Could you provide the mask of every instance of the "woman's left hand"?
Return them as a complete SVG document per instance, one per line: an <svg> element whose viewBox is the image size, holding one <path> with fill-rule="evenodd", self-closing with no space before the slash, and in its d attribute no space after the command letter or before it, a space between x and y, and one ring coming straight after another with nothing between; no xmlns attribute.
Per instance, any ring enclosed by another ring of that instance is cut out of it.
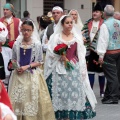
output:
<svg viewBox="0 0 120 120"><path fill-rule="evenodd" d="M19 72L17 73L21 74L26 70L28 69L28 65L24 66L22 66L16 70Z"/></svg>

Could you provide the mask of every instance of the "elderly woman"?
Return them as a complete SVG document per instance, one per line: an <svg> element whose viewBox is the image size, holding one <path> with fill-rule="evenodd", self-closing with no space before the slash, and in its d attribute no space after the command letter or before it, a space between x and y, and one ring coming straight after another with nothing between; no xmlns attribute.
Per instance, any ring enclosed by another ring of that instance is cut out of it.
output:
<svg viewBox="0 0 120 120"><path fill-rule="evenodd" d="M69 12L70 17L71 15L74 21L75 28L78 30L81 30L83 28L83 24L81 20L80 16L77 10L73 9Z"/></svg>
<svg viewBox="0 0 120 120"><path fill-rule="evenodd" d="M50 37L50 41L48 43L48 50L47 50L45 63L44 74L48 87L51 97L56 117L56 120L76 120L87 119L91 118L95 116L95 109L96 99L92 90L89 83L87 71L86 66L85 55L86 53L84 45L80 41L81 38L82 40L82 36L80 33L79 36L73 28L73 20L71 16L66 16L66 15L60 18L60 20L53 35ZM63 54L56 54L55 52L60 46L62 47L67 46L64 51ZM65 63L69 63L69 65L67 64Z"/></svg>

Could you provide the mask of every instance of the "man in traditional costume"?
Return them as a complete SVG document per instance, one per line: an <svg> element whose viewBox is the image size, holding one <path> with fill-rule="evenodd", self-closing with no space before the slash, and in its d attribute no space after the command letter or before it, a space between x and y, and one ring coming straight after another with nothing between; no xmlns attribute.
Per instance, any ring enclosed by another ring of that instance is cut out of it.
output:
<svg viewBox="0 0 120 120"><path fill-rule="evenodd" d="M20 32L20 28L21 24L22 23L20 19L19 19L14 16L14 8L12 4L8 3L4 5L3 9L4 13L4 17L1 18L0 21L7 27L8 31L7 41L6 41L5 45L6 45L11 48L12 48L13 45Z"/></svg>
<svg viewBox="0 0 120 120"><path fill-rule="evenodd" d="M85 39L85 44L87 47L87 52L86 57L87 55L86 59L87 58L88 69L89 73L88 71L91 86L93 89L94 84L95 74L96 72L100 74L97 75L99 75L99 79L98 77L99 81L100 91L100 96L103 97L104 93L104 89L105 79L104 75L102 71L102 69L98 63L97 64L98 60L98 56L96 52L97 41L98 39L99 31L100 27L102 24L104 20L102 18L102 10L103 10L100 4L98 3L97 3L93 10L92 17L92 19L88 20L85 24L83 28L84 34L83 32L83 36L84 36L86 40Z"/></svg>
<svg viewBox="0 0 120 120"><path fill-rule="evenodd" d="M104 65L102 65L105 76L107 80L107 83L105 91L104 98L102 99L102 103L105 104L118 104L118 100L120 95L120 21L116 19L113 18L114 12L114 7L111 5L107 5L104 9L104 16L106 19L106 20L102 25L100 29L100 33L98 41L97 50L97 52L99 56L99 62L103 64Z"/></svg>
<svg viewBox="0 0 120 120"><path fill-rule="evenodd" d="M59 20L63 14L63 9L61 7L57 6L55 6L55 8L54 6L52 10L52 14L54 21L54 22L49 25L45 30L42 41L43 50L46 51L47 47L48 39L49 41L50 37L54 32L56 26Z"/></svg>

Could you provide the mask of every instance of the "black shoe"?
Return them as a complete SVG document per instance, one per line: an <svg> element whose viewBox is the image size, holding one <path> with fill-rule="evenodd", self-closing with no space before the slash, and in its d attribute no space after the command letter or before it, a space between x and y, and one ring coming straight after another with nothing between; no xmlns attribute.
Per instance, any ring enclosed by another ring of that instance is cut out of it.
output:
<svg viewBox="0 0 120 120"><path fill-rule="evenodd" d="M109 100L109 98L103 97L104 98L100 101L103 102Z"/></svg>
<svg viewBox="0 0 120 120"><path fill-rule="evenodd" d="M120 100L120 96L118 96L119 101Z"/></svg>
<svg viewBox="0 0 120 120"><path fill-rule="evenodd" d="M118 104L118 100L116 100L108 99L110 100L102 101L102 104Z"/></svg>

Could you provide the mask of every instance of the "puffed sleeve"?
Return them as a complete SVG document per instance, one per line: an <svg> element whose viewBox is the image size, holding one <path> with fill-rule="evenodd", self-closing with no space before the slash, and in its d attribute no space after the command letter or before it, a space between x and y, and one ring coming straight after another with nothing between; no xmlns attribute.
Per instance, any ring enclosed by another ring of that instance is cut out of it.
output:
<svg viewBox="0 0 120 120"><path fill-rule="evenodd" d="M8 31L5 25L1 22L0 23L0 42L5 42L6 40L7 34L8 36Z"/></svg>

